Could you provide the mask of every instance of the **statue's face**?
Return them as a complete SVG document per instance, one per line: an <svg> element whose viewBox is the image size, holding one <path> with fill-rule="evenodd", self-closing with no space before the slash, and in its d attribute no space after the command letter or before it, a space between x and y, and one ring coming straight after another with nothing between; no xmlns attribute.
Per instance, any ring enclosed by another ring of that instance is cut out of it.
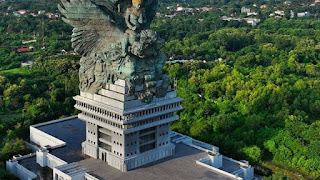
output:
<svg viewBox="0 0 320 180"><path fill-rule="evenodd" d="M138 10L141 8L141 4L139 3L135 3L134 2L133 7Z"/></svg>

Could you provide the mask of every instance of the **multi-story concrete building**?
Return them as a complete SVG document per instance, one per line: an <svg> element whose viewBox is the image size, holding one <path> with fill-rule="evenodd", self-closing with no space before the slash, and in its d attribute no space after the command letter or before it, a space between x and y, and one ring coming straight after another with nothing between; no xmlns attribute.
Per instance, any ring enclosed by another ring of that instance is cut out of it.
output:
<svg viewBox="0 0 320 180"><path fill-rule="evenodd" d="M154 97L152 102L148 104L140 101L134 96L127 95L128 88L123 80L118 80L115 84L111 84L101 90L96 94L81 92L79 96L73 97L76 101L75 108L81 111L78 117L86 122L86 141L82 143L83 153L91 157L101 160L122 171L126 171L157 160L173 155L175 146L170 141L169 130L170 132L170 122L178 120L178 116L173 113L182 109L179 103L183 100L177 96L175 91L169 88L165 97L161 98ZM137 87L135 91L141 91L143 87Z"/></svg>
<svg viewBox="0 0 320 180"><path fill-rule="evenodd" d="M175 146L175 151L174 155L150 164L145 165L141 168L137 168L124 173L112 167L99 159L91 158L82 154L81 149L81 143L86 140L86 122L81 120L76 116L74 116L30 126L30 143L25 143L35 152L27 155L17 155L6 162L6 167L8 171L23 180L40 179L67 180L129 180L171 179L182 180L193 180L197 179L206 180L229 180L233 179L240 180L249 180L258 179L254 177L254 168L245 161L239 161L226 157L219 153L219 148L215 146L196 140L184 135L171 131L169 134L169 143ZM143 153L150 152L154 152L151 150Z"/></svg>

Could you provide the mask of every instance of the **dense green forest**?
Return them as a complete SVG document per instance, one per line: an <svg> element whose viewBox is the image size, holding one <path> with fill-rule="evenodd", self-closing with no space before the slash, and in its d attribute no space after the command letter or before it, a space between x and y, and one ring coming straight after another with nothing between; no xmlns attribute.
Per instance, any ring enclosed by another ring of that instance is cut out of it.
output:
<svg viewBox="0 0 320 180"><path fill-rule="evenodd" d="M180 121L173 126L174 130L187 134L199 139L219 146L224 154L240 159L244 158L261 165L273 164L291 168L304 174L308 177L315 178L320 177L320 90L320 22L277 19L269 19L255 29L249 28L222 28L216 31L209 31L196 33L181 40L173 39L168 42L163 49L171 56L185 55L207 60L206 62L196 62L168 65L166 69L172 77L178 78L178 95L184 98L183 105L184 109L180 115ZM214 61L221 57L222 61Z"/></svg>
<svg viewBox="0 0 320 180"><path fill-rule="evenodd" d="M173 78L178 78L178 95L184 98L183 105L184 110L179 114L181 120L173 124L173 130L189 135L203 141L219 146L222 153L233 158L249 160L259 174L269 176L265 179L286 179L285 175L293 179L320 178L320 60L320 21L312 19L295 19L262 17L262 21L255 29L245 23L221 21L219 17L237 11L243 6L248 6L254 3L263 5L264 1L242 1L228 0L214 1L210 0L192 1L162 0L161 12L168 11L164 7L178 3L191 7L198 7L212 5L225 9L206 12L198 12L191 15L181 14L173 18L159 17L151 25L167 42L161 47L168 57L191 57L197 61L180 64L167 64L164 69ZM78 94L78 61L80 57L72 55L57 55L62 49L71 50L69 41L72 28L59 19L50 19L45 16L34 17L30 16L16 17L3 15L0 19L0 169L0 179L15 179L4 171L4 162L15 154L30 152L25 147L23 141L28 137L29 125L71 115L77 113L73 107L74 103L72 96ZM22 9L44 10L55 12L57 2L53 1L44 7L43 3L13 3L13 10ZM32 44L35 48L34 52L17 53L16 49L22 46L22 41L32 39L35 35L37 42ZM20 63L32 59L35 63L32 68L20 68ZM10 2L0 4L0 10L5 11ZM268 5L278 6L278 1L267 1Z"/></svg>
<svg viewBox="0 0 320 180"><path fill-rule="evenodd" d="M23 154L29 151L24 145L23 140L28 137L29 129L30 125L55 119L65 116L76 114L76 110L73 108L74 104L72 97L78 93L78 71L79 65L78 63L79 57L75 56L58 56L60 57L42 58L38 58L35 65L30 69L13 69L0 72L0 113L1 122L0 120L0 132L1 142L4 142L0 152L0 179L10 179L14 178L4 171L2 162L3 163L14 155L19 153ZM18 114L19 116L9 120L4 114Z"/></svg>

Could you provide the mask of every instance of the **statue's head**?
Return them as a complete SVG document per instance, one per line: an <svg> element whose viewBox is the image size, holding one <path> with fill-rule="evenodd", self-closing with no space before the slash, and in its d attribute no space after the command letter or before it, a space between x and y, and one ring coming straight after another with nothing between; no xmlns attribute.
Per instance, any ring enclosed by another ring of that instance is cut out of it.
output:
<svg viewBox="0 0 320 180"><path fill-rule="evenodd" d="M132 4L134 8L138 10L139 9L140 9L143 2L143 0L132 0Z"/></svg>

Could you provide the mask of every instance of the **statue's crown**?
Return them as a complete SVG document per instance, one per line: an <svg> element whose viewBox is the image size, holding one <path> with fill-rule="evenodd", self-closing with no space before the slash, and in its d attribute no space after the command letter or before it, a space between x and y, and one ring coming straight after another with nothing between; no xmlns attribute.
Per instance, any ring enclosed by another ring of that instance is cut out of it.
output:
<svg viewBox="0 0 320 180"><path fill-rule="evenodd" d="M143 0L132 0L132 4L142 4L143 2Z"/></svg>

